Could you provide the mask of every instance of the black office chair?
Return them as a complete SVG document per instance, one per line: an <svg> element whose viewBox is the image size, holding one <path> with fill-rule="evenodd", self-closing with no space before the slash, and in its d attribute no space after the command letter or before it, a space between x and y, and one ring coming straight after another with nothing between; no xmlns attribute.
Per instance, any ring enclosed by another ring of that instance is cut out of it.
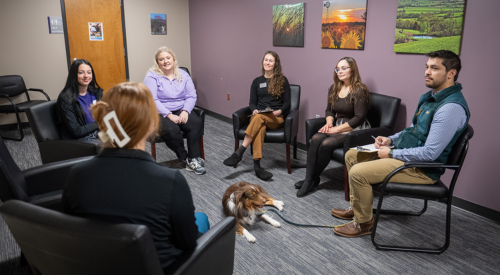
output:
<svg viewBox="0 0 500 275"><path fill-rule="evenodd" d="M42 100L30 100L28 91L34 91L42 93L47 99L47 101L51 101L49 97L42 89L36 89L32 88L26 89L24 81L22 77L18 75L8 75L4 76L0 76L0 98L4 98L11 102L7 105L0 105L0 113L15 113L17 121L17 127L20 133L20 138L3 137L1 138L12 140L20 141L24 138L24 134L19 113L27 111L26 109L46 101ZM16 97L24 93L26 95L27 101L17 103L13 101L13 97Z"/></svg>
<svg viewBox="0 0 500 275"><path fill-rule="evenodd" d="M474 135L473 128L469 125L465 131L457 140L453 147L446 164L431 162L415 162L409 161L389 174L382 183L373 185L372 188L380 193L374 224L371 236L372 242L377 249L382 250L391 250L417 252L432 253L439 254L443 252L448 248L450 241L451 207L454 188L465 158L467 154L469 141ZM380 214L390 214L419 216L426 212L428 200L438 201L446 204L446 223L445 244L439 248L433 248L411 247L383 245L379 244L375 241L375 237ZM388 182L395 174L402 170L413 167L424 168L444 168L454 170L452 179L448 188L440 179L435 184L412 184ZM382 210L383 199L386 195L423 199L425 204L419 212L392 210Z"/></svg>
<svg viewBox="0 0 500 275"><path fill-rule="evenodd" d="M61 201L61 197L62 191L66 177L71 167L76 164L86 161L92 157L73 159L39 166L21 171L13 159L3 141L0 137L0 201L5 202L11 200L20 200L48 208L58 210L62 210Z"/></svg>
<svg viewBox="0 0 500 275"><path fill-rule="evenodd" d="M148 228L144 225L128 224L113 224L77 217L31 205L20 201L10 201L0 206L0 211L11 232L24 254L34 274L66 275L91 274L95 275L106 274L150 274L163 275L156 249ZM232 274L234 264L235 230L236 223L234 217L228 217L217 224L197 240L197 245L194 251L183 252L164 274Z"/></svg>
<svg viewBox="0 0 500 275"><path fill-rule="evenodd" d="M370 123L372 129L365 129L351 132L347 134L344 139L344 147L333 151L331 158L333 160L344 164L344 176L345 200L349 201L349 191L348 174L345 165L345 154L350 148L362 145L373 143L374 141L371 136L388 136L394 134L394 127L401 101L402 99L385 95L373 93L370 93L370 107L367 115L367 119ZM309 149L311 137L317 133L320 128L326 124L326 117L311 119L306 120L306 145Z"/></svg>
<svg viewBox="0 0 500 275"><path fill-rule="evenodd" d="M272 130L267 129L264 141L266 143L286 143L286 158L288 174L292 174L291 173L290 145L293 145L294 149L293 156L296 160L297 156L297 143L298 123L301 89L299 85L290 84L291 96L291 104L289 114L282 114L285 118L284 123L284 127ZM240 145L239 141L244 139L246 130L250 121L251 111L249 107L244 107L233 113L232 117L233 119L233 129L235 140L235 152Z"/></svg>
<svg viewBox="0 0 500 275"><path fill-rule="evenodd" d="M26 113L30 123L31 128L37 141L42 161L44 164L75 158L97 155L98 148L96 144L77 140L66 140L62 138L59 128L56 124L57 118L56 106L57 100L42 103L27 109Z"/></svg>
<svg viewBox="0 0 500 275"><path fill-rule="evenodd" d="M192 110L201 118L202 124L202 130L200 144L200 148L201 158L205 160L204 151L203 140L204 132L205 116L205 112L203 109L195 108ZM150 139L149 141L151 144L151 152L154 159L156 160L156 143L160 143L164 142L160 135L156 135L156 136ZM185 67L179 67L179 69L181 69L185 71L190 75L189 69ZM186 135L183 131L183 138L186 138Z"/></svg>

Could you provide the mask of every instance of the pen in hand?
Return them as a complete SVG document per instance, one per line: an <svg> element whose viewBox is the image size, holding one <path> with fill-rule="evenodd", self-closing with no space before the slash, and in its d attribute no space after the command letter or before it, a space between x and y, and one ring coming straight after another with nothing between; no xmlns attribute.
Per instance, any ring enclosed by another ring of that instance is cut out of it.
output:
<svg viewBox="0 0 500 275"><path fill-rule="evenodd" d="M375 138L372 134L371 136L376 142L376 136ZM379 145L382 146L382 142L379 142Z"/></svg>

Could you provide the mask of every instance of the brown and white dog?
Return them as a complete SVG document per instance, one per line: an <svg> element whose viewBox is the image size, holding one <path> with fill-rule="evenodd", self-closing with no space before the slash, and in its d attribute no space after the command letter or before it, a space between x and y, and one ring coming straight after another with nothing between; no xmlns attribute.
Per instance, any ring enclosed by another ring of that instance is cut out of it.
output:
<svg viewBox="0 0 500 275"><path fill-rule="evenodd" d="M223 209L226 216L232 216L236 218L236 233L237 233L245 237L248 241L252 243L256 241L255 237L246 230L243 226L245 224L252 225L256 220L259 217L275 227L280 227L280 223L265 214L258 216L256 215L262 212L261 208L265 205L275 206L277 208L281 211L283 211L284 202L273 199L261 186L244 182L238 182L228 187L222 198Z"/></svg>

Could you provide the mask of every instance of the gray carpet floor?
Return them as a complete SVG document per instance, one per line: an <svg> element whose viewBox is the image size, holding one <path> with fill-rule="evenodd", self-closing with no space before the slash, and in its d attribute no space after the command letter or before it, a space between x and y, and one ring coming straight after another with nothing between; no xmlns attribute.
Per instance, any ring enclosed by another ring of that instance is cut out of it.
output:
<svg viewBox="0 0 500 275"><path fill-rule="evenodd" d="M452 213L451 243L448 250L440 255L379 251L375 249L369 236L358 238L345 238L336 236L330 228L306 228L289 225L271 212L272 217L281 223L281 228L275 228L262 221L247 229L256 237L257 241L251 245L244 237L236 236L234 274L500 274L500 225L494 222L453 206ZM282 215L293 222L307 224L339 225L346 222L330 216L331 208L345 208L350 205L344 200L343 179L343 166L332 161L321 177L321 183L313 194L298 199L293 184L305 177L306 152L298 149L298 159L292 161L292 174L287 174L285 158L285 146L281 144L265 144L261 164L275 175L267 182L257 179L253 171L253 162L248 149L237 169L224 166L221 162L233 152L234 140L232 134L232 125L207 115L204 142L207 174L199 176L185 170L177 161L174 153L163 144L157 144L157 161L168 167L181 169L190 185L197 211L206 212L212 226L223 218L221 197L228 186L240 180L262 185L271 196L286 203ZM420 217L382 216L377 233L379 242L402 245L418 245L423 243L430 247L436 247L444 242L445 208L443 203L430 202L426 213ZM19 265L20 250L0 216L0 274L24 274ZM5 141L15 160L22 170L41 164L37 145L30 130L25 129L26 137L22 142ZM385 208L410 209L421 209L422 201L391 197L383 201Z"/></svg>

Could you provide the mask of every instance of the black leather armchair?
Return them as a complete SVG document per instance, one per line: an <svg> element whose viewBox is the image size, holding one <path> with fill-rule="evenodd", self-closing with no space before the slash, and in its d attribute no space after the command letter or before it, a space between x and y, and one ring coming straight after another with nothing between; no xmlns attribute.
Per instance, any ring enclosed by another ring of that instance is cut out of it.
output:
<svg viewBox="0 0 500 275"><path fill-rule="evenodd" d="M369 144L375 142L371 136L388 136L394 134L394 127L400 105L401 99L394 97L374 93L370 93L370 107L367 115L367 119L370 123L372 128L350 132L351 133L346 134L344 141L344 147L334 150L332 154L332 159L345 165L345 153L351 148L356 146ZM323 118L318 118L306 120L306 146L309 148L311 138L320 128L326 124L326 118L322 117ZM345 191L345 200L349 200L349 189L347 169L345 169L345 177L344 181Z"/></svg>
<svg viewBox="0 0 500 275"><path fill-rule="evenodd" d="M91 157L73 159L65 161L57 162L39 166L21 171L13 159L3 141L0 137L0 199L4 202L11 200L20 200L48 208L58 210L62 210L61 203L61 195L65 180L70 168L74 165L90 159Z"/></svg>
<svg viewBox="0 0 500 275"><path fill-rule="evenodd" d="M23 132L20 118L19 113L24 112L29 108L38 104L45 102L44 100L30 100L30 97L28 91L34 91L42 93L47 99L47 101L51 101L49 97L42 89L36 89L32 88L26 89L24 81L22 77L18 75L7 75L5 76L0 76L0 98L4 98L8 100L11 104L4 105L0 105L0 113L15 113L17 121L17 126L20 133L20 138L2 137L5 139L20 141L24 138L24 132ZM27 101L15 103L12 98L20 95L24 93L26 95Z"/></svg>
<svg viewBox="0 0 500 275"><path fill-rule="evenodd" d="M433 162L406 162L405 165L396 169L387 176L382 183L373 185L372 188L380 193L375 218L374 225L371 236L372 242L377 249L431 253L439 254L445 251L449 247L450 239L451 213L451 207L454 188L462 167L464 161L467 154L469 141L473 136L474 132L470 124L465 131L458 139L453 147L446 164ZM426 212L428 200L438 201L446 204L446 217L445 242L443 246L439 248L408 247L383 245L379 244L375 241L376 232L380 214L391 214L419 216ZM422 168L443 168L453 170L454 172L452 179L448 187L440 180L433 184L413 184L389 182L393 176L402 170L415 167ZM420 212L392 210L382 210L383 198L388 195L415 198L424 200L424 205Z"/></svg>
<svg viewBox="0 0 500 275"><path fill-rule="evenodd" d="M92 143L75 140L63 140L56 122L57 122L56 101L49 101L32 107L27 109L26 113L30 122L31 127L38 144L42 161L45 164L69 159L97 155L97 145Z"/></svg>
<svg viewBox="0 0 500 275"><path fill-rule="evenodd" d="M53 211L18 201L10 201L0 206L0 211L10 230L25 256L34 275L43 274L61 275L72 274L91 274L95 275L106 274L152 274L156 275L171 274L232 274L234 263L235 231L235 219L231 217L226 218L214 226L197 240L197 245L194 251L183 253L164 273L160 265L154 243L148 228L144 225L128 224L113 224L90 220Z"/></svg>
<svg viewBox="0 0 500 275"><path fill-rule="evenodd" d="M286 143L286 157L288 174L291 174L290 145L294 145L294 153L293 157L297 159L297 143L298 123L301 89L299 85L290 84L291 96L291 106L288 114L283 114L285 119L283 128L272 130L267 129L264 141L266 143ZM244 139L246 129L247 129L250 119L251 111L249 107L245 107L232 114L233 122L233 129L235 140L235 152L239 146L239 141Z"/></svg>
<svg viewBox="0 0 500 275"><path fill-rule="evenodd" d="M204 152L203 140L204 132L205 116L205 112L203 109L195 108L192 110L201 118L202 124L202 131L200 143L200 148L201 158L205 159ZM149 140L151 144L151 150L153 158L156 160L156 143L160 143L165 141L158 135ZM190 72L188 68L184 67L179 67L179 69L186 71L190 76ZM184 132L182 137L186 138L186 136Z"/></svg>

